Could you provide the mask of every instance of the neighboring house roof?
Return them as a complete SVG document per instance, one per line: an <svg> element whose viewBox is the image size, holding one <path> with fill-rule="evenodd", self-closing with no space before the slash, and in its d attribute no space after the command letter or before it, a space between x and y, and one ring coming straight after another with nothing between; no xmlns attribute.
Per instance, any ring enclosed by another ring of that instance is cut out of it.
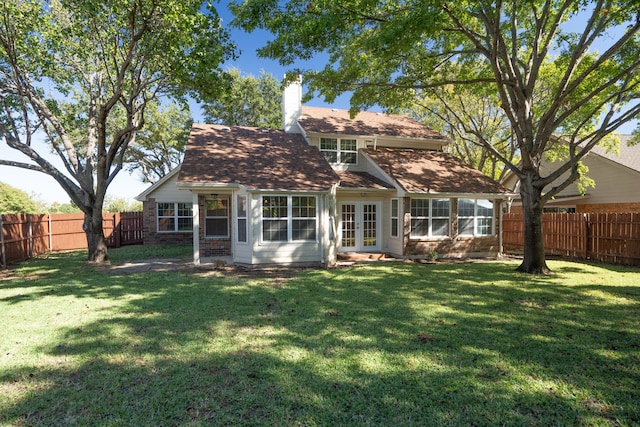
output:
<svg viewBox="0 0 640 427"><path fill-rule="evenodd" d="M326 191L339 182L339 178L317 148L307 144L300 134L290 134L280 130L272 130L243 127L233 127L204 124L193 124L187 148L178 179L178 187L234 184L241 185L251 189L306 191Z"/></svg>
<svg viewBox="0 0 640 427"><path fill-rule="evenodd" d="M429 150L388 148L369 149L364 152L392 178L409 193L440 193L491 194L511 194L508 189L451 155L446 153Z"/></svg>
<svg viewBox="0 0 640 427"><path fill-rule="evenodd" d="M632 135L617 135L620 142L617 152L608 152L603 148L599 146L595 146L591 151L591 153L596 154L634 170L640 171L640 143L629 147L628 143L632 140Z"/></svg>
<svg viewBox="0 0 640 427"><path fill-rule="evenodd" d="M337 171L338 175L340 178L340 188L361 189L377 189L381 190L388 189L394 189L394 186L366 172L342 171Z"/></svg>
<svg viewBox="0 0 640 427"><path fill-rule="evenodd" d="M352 119L348 110L316 107L302 107L302 116L297 120L305 132L332 134L379 136L384 136L427 139L448 141L444 136L408 116L368 112L360 112Z"/></svg>

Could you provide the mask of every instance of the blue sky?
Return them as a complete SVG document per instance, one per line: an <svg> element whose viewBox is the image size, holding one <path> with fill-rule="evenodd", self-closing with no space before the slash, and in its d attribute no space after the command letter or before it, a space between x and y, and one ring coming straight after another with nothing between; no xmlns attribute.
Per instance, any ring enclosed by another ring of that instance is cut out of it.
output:
<svg viewBox="0 0 640 427"><path fill-rule="evenodd" d="M257 57L256 50L263 45L271 36L268 32L260 31L249 34L239 29L231 28L232 38L241 51L238 59L224 65L229 68L237 68L244 74L251 74L258 76L262 70L273 75L278 79L282 78L289 68L281 66L277 61ZM13 167L0 166L0 181L22 190L39 199L48 202L57 201L61 203L68 203L70 199L53 178L41 173ZM108 195L115 198L132 199L146 189L150 185L142 183L136 173L131 174L123 169L109 187ZM1 140L0 150L4 159L19 161L25 161L25 157L14 150L10 149ZM223 25L227 26L233 16L227 8L227 2L214 3L223 21ZM342 95L331 106L337 108L349 109L349 95ZM201 113L196 103L191 103L190 107L195 121L202 121ZM319 106L328 106L320 99L314 99L306 105ZM46 156L53 163L60 168L62 164L55 155ZM304 65L321 67L325 64L319 59ZM46 152L47 148L41 148L41 152Z"/></svg>
<svg viewBox="0 0 640 427"><path fill-rule="evenodd" d="M257 57L256 50L273 36L263 30L248 34L239 29L230 28L232 38L240 50L239 58L224 65L229 68L237 68L244 74L252 74L256 76L263 70L279 79L287 72L289 68L281 66L277 61ZM12 167L0 166L0 181L25 191L29 194L48 202L57 201L65 204L69 201L69 197L52 178L45 174ZM124 169L118 175L109 188L108 195L115 198L132 199L147 188L149 184L143 184L137 174L130 174ZM349 95L345 94L337 98L334 103L328 105L321 99L313 99L306 105L315 106L330 106L336 108L349 109ZM223 25L227 26L232 18L231 14L227 9L227 2L213 2L223 20ZM8 160L24 161L24 157L18 153L6 147L4 141L0 141L0 150L3 154L3 158L8 159L5 153L10 152ZM322 56L310 61L296 65L301 68L322 68L325 64L326 57ZM201 113L196 103L192 103L191 108L195 121L201 121ZM634 129L634 125L628 125L621 131L628 134ZM51 155L52 162L60 168L61 164Z"/></svg>

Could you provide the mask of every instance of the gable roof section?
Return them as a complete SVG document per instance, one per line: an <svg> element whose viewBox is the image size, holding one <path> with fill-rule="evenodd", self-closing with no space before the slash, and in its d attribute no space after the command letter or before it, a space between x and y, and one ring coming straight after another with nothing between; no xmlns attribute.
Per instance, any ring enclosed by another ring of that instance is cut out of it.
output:
<svg viewBox="0 0 640 427"><path fill-rule="evenodd" d="M385 173L395 180L406 191L410 193L427 193L434 194L443 193L488 194L507 195L512 193L506 188L475 169L449 154L430 150L410 149L380 148L376 150L369 148L364 151Z"/></svg>
<svg viewBox="0 0 640 427"><path fill-rule="evenodd" d="M295 191L326 191L340 180L318 149L307 144L300 134L289 134L279 130L270 130L245 127L233 127L204 124L194 124L192 128L178 180L178 186L184 188L212 185L240 185L252 189Z"/></svg>
<svg viewBox="0 0 640 427"><path fill-rule="evenodd" d="M310 107L302 106L302 116L297 120L305 132L311 132L331 134L382 136L413 138L440 140L445 144L448 140L442 135L408 116L366 112L360 112L352 120L348 110L317 107Z"/></svg>
<svg viewBox="0 0 640 427"><path fill-rule="evenodd" d="M617 135L620 142L618 152L608 152L603 148L599 146L595 146L591 151L591 153L596 154L633 170L640 172L640 143L633 146L628 145L633 135Z"/></svg>
<svg viewBox="0 0 640 427"><path fill-rule="evenodd" d="M370 189L383 190L394 189L394 186L366 172L346 171L338 171L337 173L340 178L340 188L347 189Z"/></svg>

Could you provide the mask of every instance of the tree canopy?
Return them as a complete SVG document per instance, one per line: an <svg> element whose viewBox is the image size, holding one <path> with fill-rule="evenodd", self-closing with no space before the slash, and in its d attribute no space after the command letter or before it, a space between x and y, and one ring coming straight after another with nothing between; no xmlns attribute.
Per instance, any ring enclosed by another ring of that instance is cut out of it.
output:
<svg viewBox="0 0 640 427"><path fill-rule="evenodd" d="M262 71L258 77L252 75L242 76L239 69L231 69L224 94L204 104L203 109L205 120L209 123L233 126L246 126L277 129L282 127L281 120L281 86L279 81L272 75Z"/></svg>
<svg viewBox="0 0 640 427"><path fill-rule="evenodd" d="M102 229L102 209L107 188L123 166L127 151L145 124L145 111L149 102L162 96L181 97L187 94L204 98L214 97L222 87L218 83L224 74L219 65L236 52L213 7L206 9L200 0L99 0L72 1L68 0L0 0L0 134L9 148L23 153L25 162L3 160L0 152L0 164L40 171L53 177L69 195L71 199L84 213L90 260L101 261L108 259ZM43 155L52 150L64 165L59 169ZM44 149L38 142L44 141Z"/></svg>
<svg viewBox="0 0 640 427"><path fill-rule="evenodd" d="M125 160L128 165L129 172L139 174L143 182L154 183L167 174L181 163L193 121L188 105L174 102L164 106L159 106L157 102L150 102L146 109L145 126L137 132L135 140L128 149Z"/></svg>
<svg viewBox="0 0 640 427"><path fill-rule="evenodd" d="M525 245L524 258L519 270L534 273L549 272L545 261L541 219L544 203L580 177L580 161L592 148L638 116L640 91L640 4L635 0L600 0L589 2L578 0L509 2L478 0L435 1L429 0L351 2L346 0L322 1L291 0L284 3L273 0L247 0L232 3L236 24L247 30L265 28L276 35L259 52L263 57L278 58L284 66L311 58L320 52L328 54L327 65L320 70L301 70L310 89L319 92L330 102L339 94L352 90L351 104L353 112L377 104L388 107L410 106L417 97L436 95L449 89L495 94L510 124L520 156L517 162L509 159L478 134L485 150L498 158L519 178L521 199L525 216ZM552 149L564 153L564 160L545 176L539 168L545 153Z"/></svg>
<svg viewBox="0 0 640 427"><path fill-rule="evenodd" d="M38 213L39 206L27 193L21 190L4 183L0 182L0 214L15 214L34 213Z"/></svg>

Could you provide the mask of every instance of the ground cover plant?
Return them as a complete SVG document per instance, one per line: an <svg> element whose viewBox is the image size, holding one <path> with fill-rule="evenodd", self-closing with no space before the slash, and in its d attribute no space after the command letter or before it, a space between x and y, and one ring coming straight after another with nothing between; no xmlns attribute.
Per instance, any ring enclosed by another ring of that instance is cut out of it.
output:
<svg viewBox="0 0 640 427"><path fill-rule="evenodd" d="M556 275L541 278L513 272L518 262L440 263L384 263L333 269L247 271L182 268L176 271L140 272L87 266L84 253L72 252L34 259L0 275L0 425L305 425L638 425L640 414L640 269L555 261L549 262ZM153 255L185 258L190 253L157 247L138 254L131 248L112 251L112 263Z"/></svg>

